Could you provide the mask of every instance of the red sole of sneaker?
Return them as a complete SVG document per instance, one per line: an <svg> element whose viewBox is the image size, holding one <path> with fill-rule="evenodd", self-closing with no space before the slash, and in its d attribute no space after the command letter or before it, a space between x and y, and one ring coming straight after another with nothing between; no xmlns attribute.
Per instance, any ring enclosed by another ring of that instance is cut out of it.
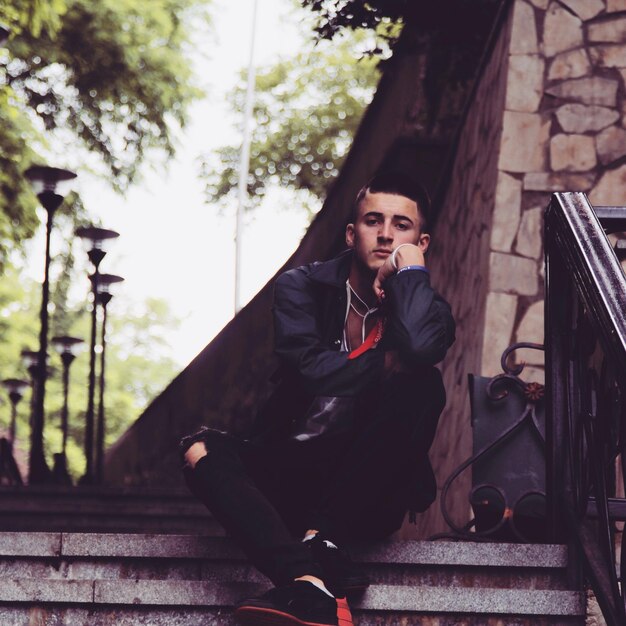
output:
<svg viewBox="0 0 626 626"><path fill-rule="evenodd" d="M244 626L337 626L335 625L326 623L310 622L300 620L294 616L273 609L252 607L240 607L233 612L238 621Z"/></svg>

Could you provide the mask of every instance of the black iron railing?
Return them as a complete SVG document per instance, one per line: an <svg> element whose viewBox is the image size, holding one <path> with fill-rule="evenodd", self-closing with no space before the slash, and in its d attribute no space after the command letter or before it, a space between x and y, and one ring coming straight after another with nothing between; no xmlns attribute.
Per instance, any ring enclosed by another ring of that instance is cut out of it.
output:
<svg viewBox="0 0 626 626"><path fill-rule="evenodd" d="M626 549L616 526L618 520L626 519L626 501L623 497L624 471L622 463L626 431L626 278L606 233L626 230L626 209L618 207L593 207L583 193L555 193L545 213L546 295L545 336L546 358L546 433L548 514L553 540L562 541L566 536L570 544L572 582L580 584L584 575L593 588L607 625L626 625L623 581L626 571Z"/></svg>

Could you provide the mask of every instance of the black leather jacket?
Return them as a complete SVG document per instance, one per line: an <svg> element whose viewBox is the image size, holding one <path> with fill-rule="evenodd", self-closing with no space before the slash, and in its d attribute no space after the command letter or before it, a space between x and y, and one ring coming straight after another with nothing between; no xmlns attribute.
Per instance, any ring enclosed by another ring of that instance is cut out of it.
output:
<svg viewBox="0 0 626 626"><path fill-rule="evenodd" d="M420 270L407 271L391 276L385 283L385 309L386 325L383 336L377 347L349 360L346 351L340 351L347 303L346 285L351 263L351 250L329 261L313 263L287 271L276 279L274 304L275 350L283 363L277 375L278 384L268 400L259 411L251 435L252 440L271 442L294 434L294 426L307 411L315 396L365 396L383 373L386 350L398 351L407 364L417 369L425 368L424 376L433 381L433 392L445 398L441 377L433 366L442 360L455 338L455 324L448 303L431 288L429 274ZM425 511L436 497L436 483L426 449L416 451L411 467L405 502L410 511Z"/></svg>
<svg viewBox="0 0 626 626"><path fill-rule="evenodd" d="M387 321L383 337L378 346L353 359L340 349L346 310L346 282L350 270L352 251L347 251L330 261L313 263L290 270L279 276L275 283L274 309L275 350L282 363L278 378L281 382L259 414L254 429L255 434L284 435L301 411L305 410L314 396L355 396L377 380L383 372L385 350L397 350L410 366L431 366L441 361L455 338L455 325L449 305L431 288L429 274L420 270L402 272L392 276L385 283L385 312Z"/></svg>

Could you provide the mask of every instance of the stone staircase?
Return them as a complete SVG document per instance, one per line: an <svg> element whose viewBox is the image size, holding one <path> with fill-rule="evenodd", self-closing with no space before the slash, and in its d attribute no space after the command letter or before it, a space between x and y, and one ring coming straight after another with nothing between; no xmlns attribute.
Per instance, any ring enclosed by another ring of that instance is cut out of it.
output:
<svg viewBox="0 0 626 626"><path fill-rule="evenodd" d="M0 532L0 625L5 626L98 626L102 625L234 626L231 609L235 601L268 588L269 582L252 568L228 538L212 536L125 533L111 534L59 532ZM455 625L514 626L584 624L584 595L568 589L563 571L568 557L564 546L538 545L399 541L352 548L353 555L369 572L374 583L364 594L350 599L356 624L363 626Z"/></svg>
<svg viewBox="0 0 626 626"><path fill-rule="evenodd" d="M204 506L191 496L188 491L174 488L138 488L37 486L25 487L0 487L0 531L38 531L124 533L148 532L170 534L223 535L221 527L214 521Z"/></svg>

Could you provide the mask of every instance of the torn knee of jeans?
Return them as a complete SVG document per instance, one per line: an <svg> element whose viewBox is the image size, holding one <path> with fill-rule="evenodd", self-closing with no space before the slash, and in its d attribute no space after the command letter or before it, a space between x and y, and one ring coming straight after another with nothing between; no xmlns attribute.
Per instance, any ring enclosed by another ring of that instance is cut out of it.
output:
<svg viewBox="0 0 626 626"><path fill-rule="evenodd" d="M185 462L189 467L194 468L200 459L207 455L208 451L205 443L201 441L194 443L188 448L184 454L184 458Z"/></svg>

